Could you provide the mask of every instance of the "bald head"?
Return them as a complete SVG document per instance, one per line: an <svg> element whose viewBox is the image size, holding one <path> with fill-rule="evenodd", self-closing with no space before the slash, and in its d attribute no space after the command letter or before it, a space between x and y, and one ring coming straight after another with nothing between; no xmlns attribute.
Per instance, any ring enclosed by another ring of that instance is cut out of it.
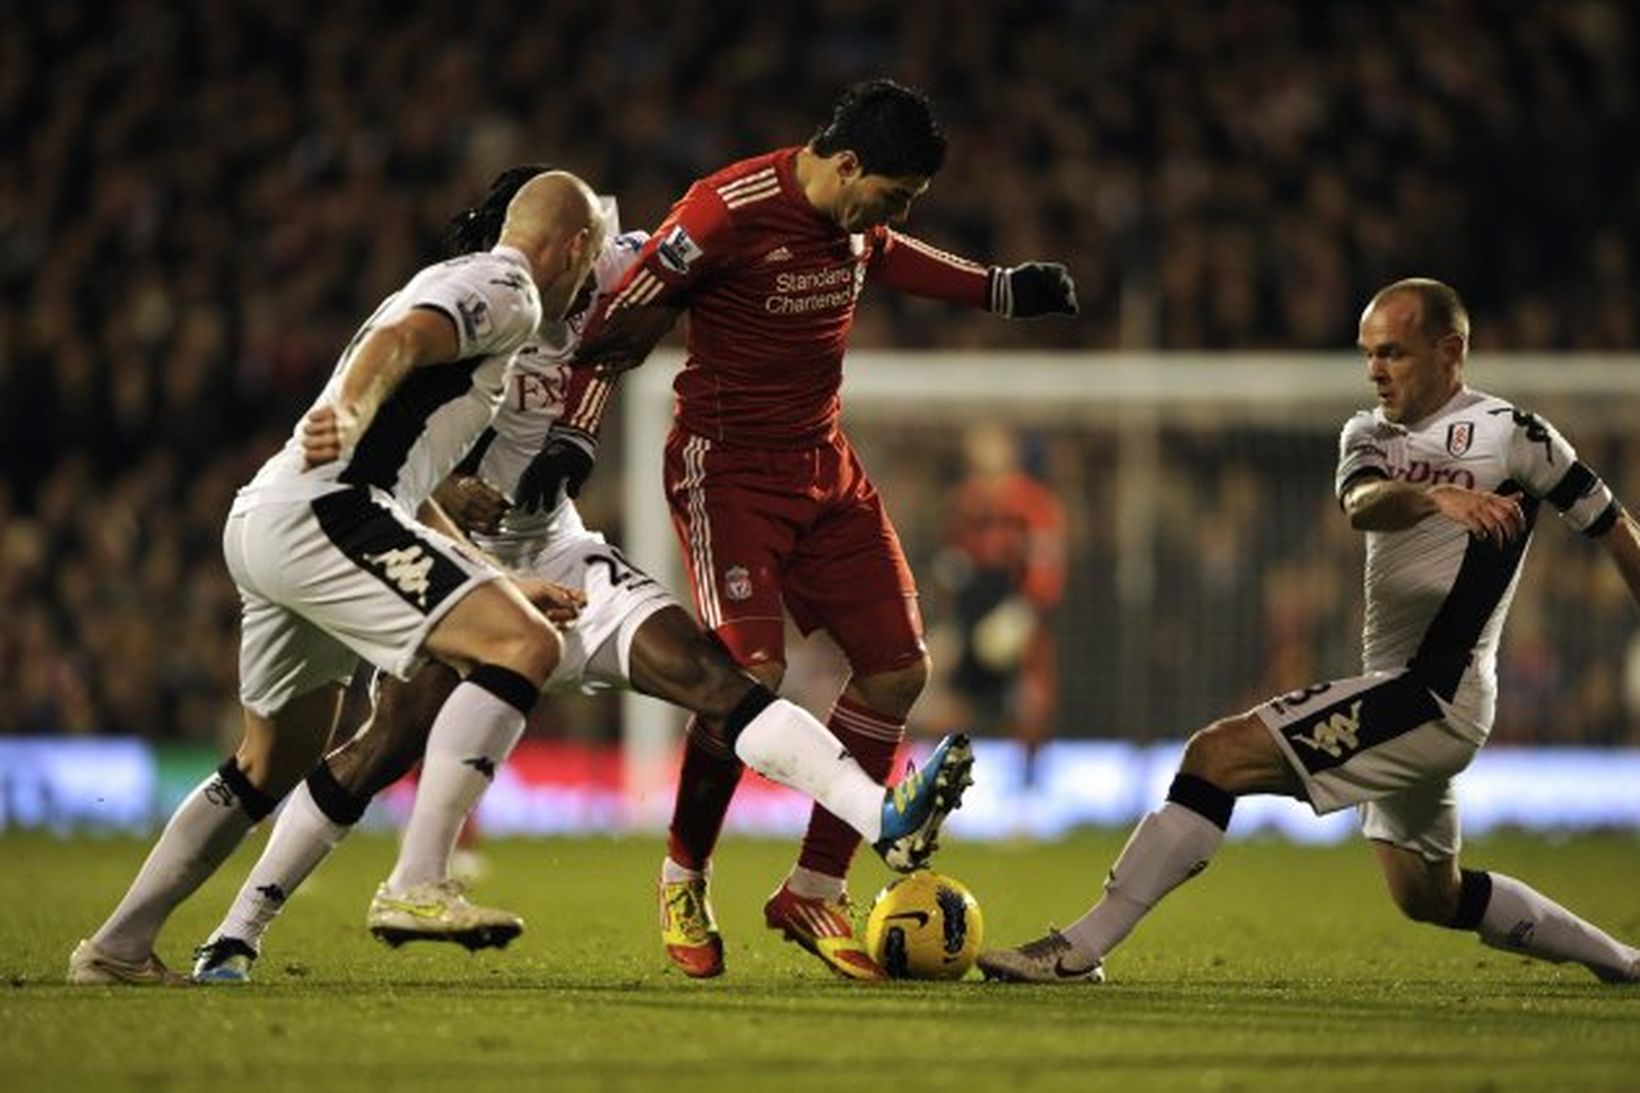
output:
<svg viewBox="0 0 1640 1093"><path fill-rule="evenodd" d="M1442 282L1428 278L1415 277L1402 279L1380 289L1367 304L1364 315L1393 299L1399 302L1409 302L1415 305L1415 318L1424 336L1433 342L1451 334L1459 334L1466 346L1469 339L1470 323L1467 309L1456 290Z"/></svg>
<svg viewBox="0 0 1640 1093"><path fill-rule="evenodd" d="M593 190L576 176L566 171L546 171L528 180L509 202L498 244L517 248L529 258L542 299L544 320L560 320L602 246L605 225L599 200Z"/></svg>

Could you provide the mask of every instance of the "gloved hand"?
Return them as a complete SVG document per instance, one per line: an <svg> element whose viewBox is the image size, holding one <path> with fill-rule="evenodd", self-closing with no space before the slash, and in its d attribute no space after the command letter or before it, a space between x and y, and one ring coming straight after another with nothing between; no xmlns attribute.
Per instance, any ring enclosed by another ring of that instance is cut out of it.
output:
<svg viewBox="0 0 1640 1093"><path fill-rule="evenodd" d="M561 488L571 498L576 498L594 466L595 448L591 440L555 430L550 430L542 448L525 470L518 485L515 503L520 510L531 513L550 512L557 504Z"/></svg>
<svg viewBox="0 0 1640 1093"><path fill-rule="evenodd" d="M1054 314L1075 315L1078 310L1074 282L1065 266L1059 263L1027 262L1011 268L997 268L992 271L991 295L991 311L1012 318L1030 318Z"/></svg>

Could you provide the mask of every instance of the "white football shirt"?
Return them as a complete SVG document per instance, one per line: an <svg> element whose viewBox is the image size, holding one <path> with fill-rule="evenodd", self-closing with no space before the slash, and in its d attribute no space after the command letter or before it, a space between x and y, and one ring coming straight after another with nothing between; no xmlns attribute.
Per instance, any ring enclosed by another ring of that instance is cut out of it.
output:
<svg viewBox="0 0 1640 1093"><path fill-rule="evenodd" d="M388 492L412 514L462 458L491 420L501 400L513 352L535 335L541 319L541 304L526 257L515 248L499 246L490 251L464 255L425 268L381 304L345 349L315 406L331 401L340 389L343 374L356 349L372 329L421 307L447 315L460 340L458 361L413 369L383 402L369 426L340 460L305 470L299 423L284 446L239 493L233 506L236 513L265 503L310 499L347 487L368 486Z"/></svg>
<svg viewBox="0 0 1640 1093"><path fill-rule="evenodd" d="M1480 742L1490 730L1495 708L1497 649L1502 626L1512 599L1540 501L1549 500L1572 528L1589 535L1600 535L1614 523L1619 509L1608 488L1578 460L1572 446L1547 422L1490 395L1465 387L1441 408L1419 422L1403 425L1386 421L1380 409L1356 414L1342 429L1335 488L1340 499L1362 479L1386 478L1427 485L1450 483L1482 491L1519 495L1528 522L1525 534L1502 550L1443 517L1432 516L1405 530L1366 533L1364 667L1369 671L1410 667L1441 702L1451 724Z"/></svg>

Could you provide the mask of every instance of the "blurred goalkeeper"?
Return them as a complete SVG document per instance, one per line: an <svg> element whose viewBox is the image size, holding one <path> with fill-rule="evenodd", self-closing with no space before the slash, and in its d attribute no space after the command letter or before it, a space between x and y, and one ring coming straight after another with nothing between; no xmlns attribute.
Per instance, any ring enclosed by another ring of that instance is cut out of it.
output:
<svg viewBox="0 0 1640 1093"><path fill-rule="evenodd" d="M960 803L972 755L963 737L943 741L924 771L889 791L865 773L824 726L794 704L778 699L742 670L665 589L628 563L618 549L584 526L576 507L548 473L554 454L542 444L561 411L567 360L578 344L589 309L633 264L646 237L641 232L609 235L593 265L593 275L563 323L550 324L516 351L500 409L467 458L436 494L440 503L507 570L578 591L585 604L561 637L562 654L545 688L562 690L591 685L626 687L678 704L707 719L753 769L826 803L873 843L890 867L905 871L926 861L945 815ZM435 713L460 681L452 670L434 663L407 682L381 679L374 718L364 731L326 757L296 789L227 915L197 953L193 977L200 982L241 982L249 977L266 931L291 894L360 819L372 796L405 774L423 756ZM449 870L449 851L467 810L446 809L435 893L402 897L384 885L371 901L366 924L377 937L392 944L413 940L454 942L472 949L505 945L524 929L517 914L468 902ZM502 174L483 203L456 219L454 249L460 253L488 249L514 192L545 168L524 165Z"/></svg>
<svg viewBox="0 0 1640 1093"><path fill-rule="evenodd" d="M1271 793L1306 799L1318 814L1354 806L1396 905L1412 920L1477 934L1488 946L1553 962L1579 963L1605 982L1640 982L1640 953L1512 876L1459 866L1460 822L1452 783L1486 741L1495 711L1497 646L1539 508L1546 501L1569 527L1603 545L1636 601L1640 603L1640 526L1551 424L1463 383L1470 321L1458 294L1440 282L1413 278L1383 288L1360 319L1359 340L1379 407L1356 414L1342 429L1335 492L1351 526L1367 534L1364 675L1312 685L1211 725L1191 738L1165 802L1140 822L1110 871L1099 903L1069 927L1014 948L983 952L977 962L990 979L1032 982L1100 982L1105 958L1164 896L1205 867L1224 837L1237 797Z"/></svg>
<svg viewBox="0 0 1640 1093"><path fill-rule="evenodd" d="M678 409L665 460L666 490L700 618L744 668L775 692L784 675L783 611L806 633L823 628L843 650L853 674L829 716L829 726L873 778L886 779L929 668L913 578L881 498L838 423L843 358L858 299L867 282L1016 318L1076 313L1074 285L1064 265L1032 262L1010 268L976 265L893 230L942 165L947 145L923 96L885 79L848 87L811 141L735 163L695 183L669 213L591 326L577 369L566 413L554 430L563 478L576 489L592 467L597 428L614 374L638 364L678 310L689 312L687 359L675 382ZM706 720L691 722L660 888L664 944L671 959L690 976L710 977L723 971L722 942L705 899L711 856L743 764ZM856 939L845 899L845 877L859 840L852 827L817 807L794 869L765 905L765 922L846 978L875 979L884 975Z"/></svg>

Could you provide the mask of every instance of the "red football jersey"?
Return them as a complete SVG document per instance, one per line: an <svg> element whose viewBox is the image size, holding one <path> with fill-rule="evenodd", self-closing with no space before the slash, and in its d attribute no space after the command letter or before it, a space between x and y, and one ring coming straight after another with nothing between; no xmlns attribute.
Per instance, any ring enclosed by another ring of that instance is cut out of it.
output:
<svg viewBox="0 0 1640 1093"><path fill-rule="evenodd" d="M880 226L864 233L850 234L810 205L794 178L795 146L738 162L694 183L652 235L636 262L589 325L588 340L619 309L660 303L688 309L687 359L675 382L678 423L690 432L724 443L763 447L811 446L825 442L836 431L843 358L858 297L868 278L903 292L947 300L973 307L988 307L992 270ZM598 409L591 415L567 414L569 422L592 433L604 399L592 393Z"/></svg>

